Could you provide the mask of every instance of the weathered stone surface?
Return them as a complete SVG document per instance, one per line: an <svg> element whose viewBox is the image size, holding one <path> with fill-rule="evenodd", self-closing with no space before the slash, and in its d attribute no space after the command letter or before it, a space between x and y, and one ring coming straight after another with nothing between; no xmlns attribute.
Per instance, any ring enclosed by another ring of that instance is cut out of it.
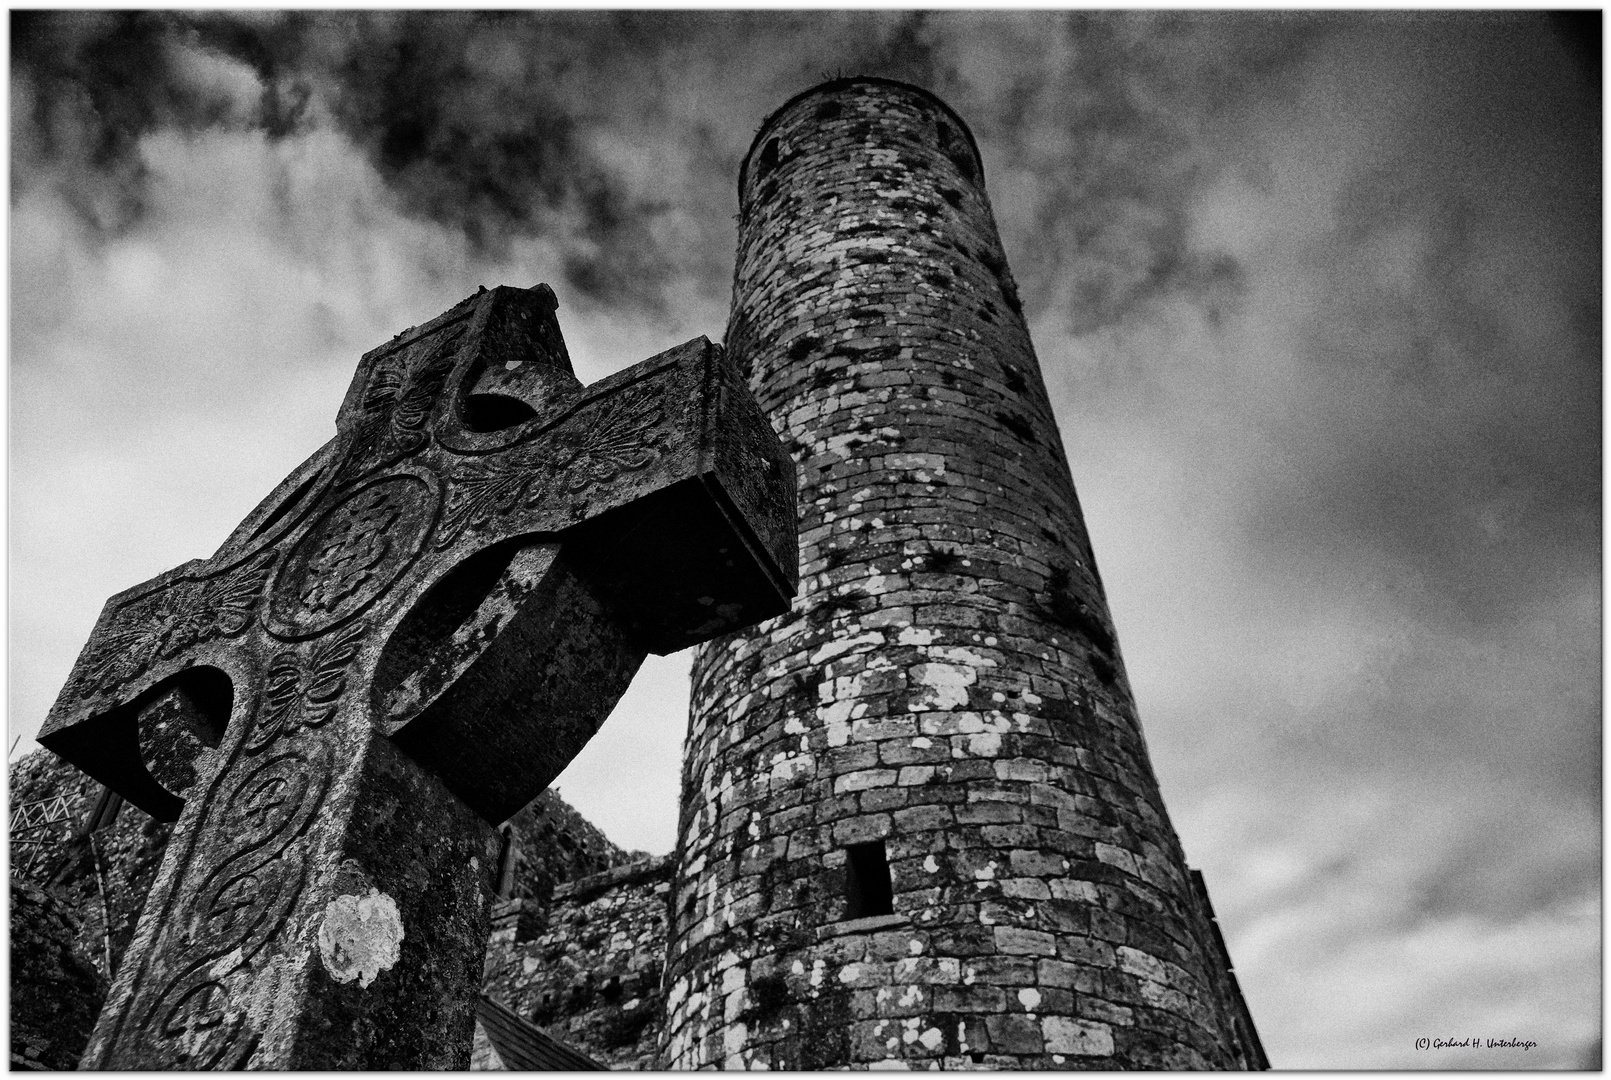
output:
<svg viewBox="0 0 1611 1080"><path fill-rule="evenodd" d="M565 1042L611 1068L653 1069L665 1009L661 979L665 944L666 906L672 869L669 856L631 862L558 886L550 902L511 900L496 906L486 976L486 993ZM538 917L522 925L522 906L539 908Z"/></svg>
<svg viewBox="0 0 1611 1080"><path fill-rule="evenodd" d="M548 789L505 823L502 828L511 834L507 850L513 864L508 870L508 888L499 890L502 899L534 900L536 906L546 905L558 885L610 869L642 857L640 853L625 852L560 797L554 789Z"/></svg>
<svg viewBox="0 0 1611 1080"><path fill-rule="evenodd" d="M962 121L928 92L877 79L829 82L789 102L763 124L743 167L738 265L727 344L800 468L801 592L791 613L703 645L696 653L668 963L665 1067L1100 1067L1251 1066L1257 1050L1156 788L1065 454L985 193L978 153ZM848 919L847 845L883 842L901 927L869 932Z"/></svg>
<svg viewBox="0 0 1611 1080"><path fill-rule="evenodd" d="M78 947L80 928L64 903L38 886L13 876L10 886L10 983L9 1012L12 1069L63 1071L76 1067L106 994L107 980Z"/></svg>
<svg viewBox="0 0 1611 1080"><path fill-rule="evenodd" d="M95 1067L460 1068L466 1066L499 844L492 827L533 799L588 740L648 651L671 651L784 608L794 579L793 472L759 410L715 348L701 338L583 389L570 373L549 289L486 291L364 357L336 421L338 434L249 516L212 559L191 562L110 600L39 739L155 816L179 819L136 935L85 1059Z"/></svg>

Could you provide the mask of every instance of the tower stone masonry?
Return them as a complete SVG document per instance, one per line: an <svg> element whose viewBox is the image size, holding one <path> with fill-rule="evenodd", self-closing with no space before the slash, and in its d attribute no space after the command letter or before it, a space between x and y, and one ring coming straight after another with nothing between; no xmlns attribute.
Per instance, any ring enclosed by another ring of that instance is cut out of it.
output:
<svg viewBox="0 0 1611 1080"><path fill-rule="evenodd" d="M791 613L702 645L696 654L668 947L663 1066L802 1069L903 1063L911 1067L1263 1068L1266 1064L1198 874L1189 870L1160 798L1064 451L984 188L982 164L969 128L932 93L883 79L836 79L791 99L762 124L740 174L740 236L727 346L799 466L800 589Z"/></svg>

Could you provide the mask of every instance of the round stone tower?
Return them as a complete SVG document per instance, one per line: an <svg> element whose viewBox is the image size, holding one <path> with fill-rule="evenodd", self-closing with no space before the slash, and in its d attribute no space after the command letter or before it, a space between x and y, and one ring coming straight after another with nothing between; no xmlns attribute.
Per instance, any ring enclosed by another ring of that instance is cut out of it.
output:
<svg viewBox="0 0 1611 1080"><path fill-rule="evenodd" d="M791 100L765 121L740 172L741 225L728 347L799 466L801 591L790 614L702 646L696 654L668 957L664 1067L822 1068L900 1062L912 1067L1251 1068L1264 1063L1199 881L1189 871L1157 790L1062 444L985 193L980 156L967 126L938 98L911 85L864 78L831 81Z"/></svg>

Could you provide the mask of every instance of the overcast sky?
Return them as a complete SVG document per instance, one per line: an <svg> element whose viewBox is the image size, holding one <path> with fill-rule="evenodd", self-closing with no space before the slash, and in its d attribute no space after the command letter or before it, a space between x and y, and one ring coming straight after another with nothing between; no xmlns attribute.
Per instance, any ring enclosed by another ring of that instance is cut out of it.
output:
<svg viewBox="0 0 1611 1080"><path fill-rule="evenodd" d="M970 123L1067 446L1165 798L1192 864L1203 868L1271 1062L1285 1068L1568 1067L1598 1061L1600 1029L1601 389L1599 25L1495 13L1300 15L766 13L465 15L124 14L14 20L11 32L10 723L25 752L107 596L213 548L284 475L325 440L359 354L487 285L552 283L577 373L588 382L698 334L721 338L731 285L737 165L763 115L797 91L836 74L883 74L931 87ZM688 656L651 661L604 731L557 785L620 844L662 853L672 847ZM1418 1037L1531 1039L1529 1051L1416 1051Z"/></svg>

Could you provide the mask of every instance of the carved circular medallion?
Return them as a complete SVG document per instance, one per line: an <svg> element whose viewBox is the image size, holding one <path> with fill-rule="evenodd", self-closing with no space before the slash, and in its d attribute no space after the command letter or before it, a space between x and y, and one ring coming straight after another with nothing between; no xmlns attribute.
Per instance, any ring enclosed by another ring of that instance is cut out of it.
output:
<svg viewBox="0 0 1611 1080"><path fill-rule="evenodd" d="M320 516L283 562L272 586L266 624L274 634L293 638L314 636L340 624L372 603L407 569L419 552L436 516L438 497L434 486L414 474L399 474L379 479L354 489Z"/></svg>
<svg viewBox="0 0 1611 1080"><path fill-rule="evenodd" d="M218 981L205 981L194 985L163 1017L156 1033L160 1045L173 1060L168 1068L216 1069L240 1027L243 1017L240 1011L232 1008L227 993Z"/></svg>

